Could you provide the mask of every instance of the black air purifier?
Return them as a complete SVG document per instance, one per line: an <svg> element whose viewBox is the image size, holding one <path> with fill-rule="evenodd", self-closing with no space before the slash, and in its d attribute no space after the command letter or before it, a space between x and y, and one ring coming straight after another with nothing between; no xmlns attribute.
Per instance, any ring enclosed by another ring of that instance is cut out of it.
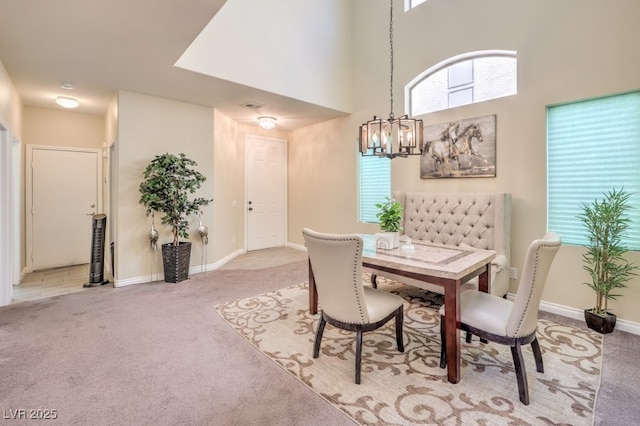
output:
<svg viewBox="0 0 640 426"><path fill-rule="evenodd" d="M94 287L103 285L108 283L108 280L104 280L104 253L106 224L106 214L97 214L93 216L91 255L91 258L89 274L89 282L85 283L83 287Z"/></svg>

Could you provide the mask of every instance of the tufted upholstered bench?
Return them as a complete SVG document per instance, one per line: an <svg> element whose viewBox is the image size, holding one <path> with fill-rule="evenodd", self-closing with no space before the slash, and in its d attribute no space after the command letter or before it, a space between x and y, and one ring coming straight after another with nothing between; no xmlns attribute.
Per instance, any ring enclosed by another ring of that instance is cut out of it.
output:
<svg viewBox="0 0 640 426"><path fill-rule="evenodd" d="M394 191L393 196L402 206L404 210L402 233L408 236L414 241L421 241L458 246L470 250L475 248L496 251L496 257L491 266L491 293L502 297L508 292L509 286L510 237L511 219L511 194L503 192L404 192ZM443 287L416 281L413 285L443 294ZM401 282L412 283L413 279L386 273L377 273L377 275L387 277ZM465 287L477 286L477 278L468 283Z"/></svg>

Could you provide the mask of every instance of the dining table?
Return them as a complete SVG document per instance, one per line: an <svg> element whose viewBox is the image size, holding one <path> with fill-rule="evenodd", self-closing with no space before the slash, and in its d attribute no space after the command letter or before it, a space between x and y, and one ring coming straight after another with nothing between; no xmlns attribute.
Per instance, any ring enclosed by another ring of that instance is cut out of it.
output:
<svg viewBox="0 0 640 426"><path fill-rule="evenodd" d="M447 368L447 377L449 382L454 384L460 382L460 333L458 326L460 319L460 301L461 285L478 276L478 291L490 292L491 261L497 256L494 251L462 246L447 245L417 241L406 243L396 248L390 249L378 248L376 235L361 234L363 241L362 266L374 272L388 273L413 279L406 282L410 285L421 287L421 282L442 286L444 290L444 302L446 314L444 318L444 330L446 338ZM318 296L311 261L309 260L309 307L311 315L318 313Z"/></svg>

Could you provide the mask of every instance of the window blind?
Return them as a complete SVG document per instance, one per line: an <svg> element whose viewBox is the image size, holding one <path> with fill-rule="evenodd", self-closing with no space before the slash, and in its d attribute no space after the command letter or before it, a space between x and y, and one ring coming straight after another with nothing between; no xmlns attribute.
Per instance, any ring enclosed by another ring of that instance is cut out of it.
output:
<svg viewBox="0 0 640 426"><path fill-rule="evenodd" d="M378 210L374 204L385 202L386 197L390 197L391 191L391 186L390 159L373 156L363 156L357 153L359 174L358 178L359 186L359 222L379 223L376 214Z"/></svg>
<svg viewBox="0 0 640 426"><path fill-rule="evenodd" d="M583 225L577 216L582 212L581 206L603 198L605 192L623 189L633 195L629 198L631 227L622 243L630 250L640 251L640 92L629 93L549 107L547 111L547 213L548 229L557 232L565 244L586 245L588 241Z"/></svg>

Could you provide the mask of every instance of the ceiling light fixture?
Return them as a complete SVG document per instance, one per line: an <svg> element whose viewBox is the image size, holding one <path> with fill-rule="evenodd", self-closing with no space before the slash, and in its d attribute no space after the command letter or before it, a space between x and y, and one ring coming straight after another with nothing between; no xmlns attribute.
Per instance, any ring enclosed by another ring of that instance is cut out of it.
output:
<svg viewBox="0 0 640 426"><path fill-rule="evenodd" d="M376 116L359 127L359 139L360 151L363 156L378 156L384 158L406 157L410 155L421 155L423 131L423 120L411 119L406 114L396 119L393 110L393 0L390 0L390 24L389 28L390 52L390 113L388 118L384 119ZM395 153L393 145L396 145Z"/></svg>
<svg viewBox="0 0 640 426"><path fill-rule="evenodd" d="M69 90L73 89L73 84L64 82L60 84L60 87L64 89Z"/></svg>
<svg viewBox="0 0 640 426"><path fill-rule="evenodd" d="M276 126L276 118L267 116L262 116L258 118L259 124L261 128L269 130L272 129Z"/></svg>
<svg viewBox="0 0 640 426"><path fill-rule="evenodd" d="M78 107L80 104L78 100L74 98L58 96L56 99L56 103L64 108L69 108L69 109Z"/></svg>

